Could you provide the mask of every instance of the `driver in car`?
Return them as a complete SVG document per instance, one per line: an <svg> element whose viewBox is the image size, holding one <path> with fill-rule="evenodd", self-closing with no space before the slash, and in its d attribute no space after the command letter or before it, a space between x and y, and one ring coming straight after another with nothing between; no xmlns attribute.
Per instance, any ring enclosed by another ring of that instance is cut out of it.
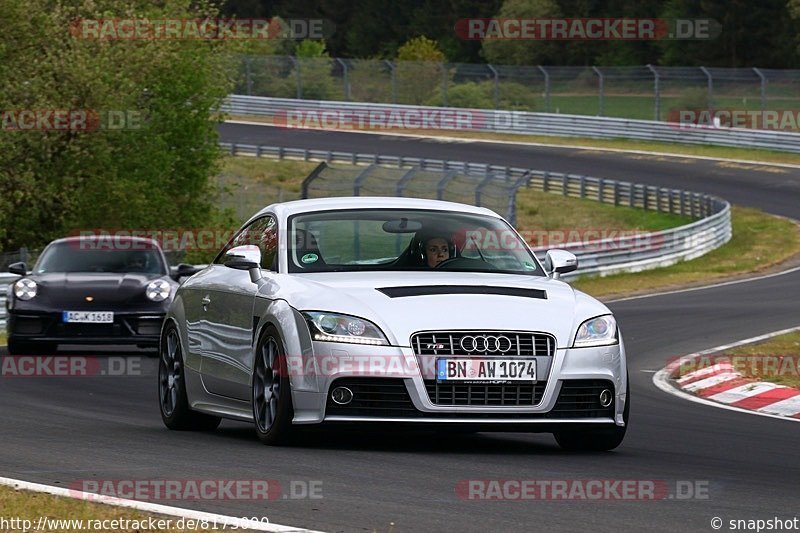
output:
<svg viewBox="0 0 800 533"><path fill-rule="evenodd" d="M450 249L451 245L446 237L440 236L432 236L424 241L424 251L425 261L428 267L434 268L444 261L450 258Z"/></svg>

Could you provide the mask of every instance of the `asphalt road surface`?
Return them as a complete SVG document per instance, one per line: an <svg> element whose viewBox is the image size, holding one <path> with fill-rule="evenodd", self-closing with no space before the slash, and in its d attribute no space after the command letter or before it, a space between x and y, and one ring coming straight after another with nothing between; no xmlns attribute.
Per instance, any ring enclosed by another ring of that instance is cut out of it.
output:
<svg viewBox="0 0 800 533"><path fill-rule="evenodd" d="M329 531L475 531L498 530L617 531L621 530L712 531L711 519L737 519L790 519L797 515L800 424L694 404L661 392L651 383L652 375L673 357L800 323L800 271L764 279L688 292L610 303L625 335L631 382L631 424L624 444L613 453L563 453L549 434L463 434L308 431L293 447L269 448L260 444L248 424L226 422L214 433L177 433L163 427L158 413L154 359L131 353L134 375L60 378L0 378L0 470L5 476L67 487L79 480L162 479L267 479L279 482L283 491L277 500L167 501L172 505L238 516L265 516L276 523ZM222 129L224 141L429 157L496 163L657 184L713 193L740 204L800 219L800 170L761 165L737 165L708 161L480 143L447 143L369 135L311 132L225 124ZM462 499L456 489L460 481L489 479L584 480L652 480L676 497L650 501L478 501ZM290 488L321 481L321 499L293 499ZM690 486L699 498L683 499Z"/></svg>

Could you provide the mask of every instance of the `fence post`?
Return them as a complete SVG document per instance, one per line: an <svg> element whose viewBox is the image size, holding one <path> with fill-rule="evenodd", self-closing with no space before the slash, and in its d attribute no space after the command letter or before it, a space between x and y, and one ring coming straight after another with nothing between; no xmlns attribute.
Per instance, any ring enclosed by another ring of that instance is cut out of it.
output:
<svg viewBox="0 0 800 533"><path fill-rule="evenodd" d="M766 76L762 73L760 69L754 67L753 70L760 78L760 100L762 115L766 109L767 87L767 80ZM762 117L762 125L763 123L763 115Z"/></svg>
<svg viewBox="0 0 800 533"><path fill-rule="evenodd" d="M443 106L447 108L448 102L448 98L447 94L448 90L448 81L447 77L448 73L447 67L447 63L442 63L442 98Z"/></svg>
<svg viewBox="0 0 800 533"><path fill-rule="evenodd" d="M599 103L598 116L604 116L604 77L602 73L597 66L593 66L592 68L599 78L599 90L598 94L599 98Z"/></svg>
<svg viewBox="0 0 800 533"><path fill-rule="evenodd" d="M288 56L293 65L295 69L296 77L296 99L302 99L302 85L300 69L300 65L298 60L292 56Z"/></svg>
<svg viewBox="0 0 800 533"><path fill-rule="evenodd" d="M342 66L343 70L343 89L345 101L350 101L350 95L348 75L348 66L343 60L339 58L334 59Z"/></svg>
<svg viewBox="0 0 800 533"><path fill-rule="evenodd" d="M544 77L545 85L545 112L548 113L550 112L550 78L549 74L543 66L539 65L538 64L538 68L542 73Z"/></svg>
<svg viewBox="0 0 800 533"><path fill-rule="evenodd" d="M499 109L499 78L497 70L490 64L487 64L487 66L491 71L493 75L494 80L493 89L493 101L495 109Z"/></svg>
<svg viewBox="0 0 800 533"><path fill-rule="evenodd" d="M396 74L396 69L395 65L392 61L388 60L384 60L384 63L389 67L390 71L390 80L392 99L392 103L395 104L397 103L397 97Z"/></svg>
<svg viewBox="0 0 800 533"><path fill-rule="evenodd" d="M652 65L648 64L647 66L653 75L654 77L654 115L656 121L660 121L660 77L656 69Z"/></svg>
<svg viewBox="0 0 800 533"><path fill-rule="evenodd" d="M251 64L251 56L245 56L246 83L247 91L247 95L252 97L252 87Z"/></svg>
<svg viewBox="0 0 800 533"><path fill-rule="evenodd" d="M714 109L713 96L713 78L711 74L707 68L701 65L700 70L706 75L707 79L708 92L707 101L708 107L711 111Z"/></svg>

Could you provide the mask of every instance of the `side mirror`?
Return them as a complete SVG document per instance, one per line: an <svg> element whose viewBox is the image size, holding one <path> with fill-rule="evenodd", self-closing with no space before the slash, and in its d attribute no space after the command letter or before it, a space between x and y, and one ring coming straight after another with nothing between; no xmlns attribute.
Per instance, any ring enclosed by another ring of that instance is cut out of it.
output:
<svg viewBox="0 0 800 533"><path fill-rule="evenodd" d="M9 265L8 270L11 273L23 276L27 275L28 272L27 267L25 262L17 262Z"/></svg>
<svg viewBox="0 0 800 533"><path fill-rule="evenodd" d="M562 274L574 271L578 268L578 260L574 254L565 250L557 249L552 249L547 252L544 264L545 269L550 276L554 279L558 279Z"/></svg>
<svg viewBox="0 0 800 533"><path fill-rule="evenodd" d="M173 270L171 276L175 281L179 281L183 277L188 277L193 275L201 270L201 269L192 265L184 263L179 263Z"/></svg>
<svg viewBox="0 0 800 533"><path fill-rule="evenodd" d="M261 254L260 249L254 245L242 245L229 249L224 256L224 265L230 268L249 271L251 279L254 283L261 278L261 268L260 270Z"/></svg>

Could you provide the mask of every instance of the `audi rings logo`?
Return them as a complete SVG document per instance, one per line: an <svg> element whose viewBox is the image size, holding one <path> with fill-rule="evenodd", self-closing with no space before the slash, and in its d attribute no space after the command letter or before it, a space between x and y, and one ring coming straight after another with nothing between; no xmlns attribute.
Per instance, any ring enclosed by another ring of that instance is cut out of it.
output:
<svg viewBox="0 0 800 533"><path fill-rule="evenodd" d="M460 342L460 346L464 351L469 353L474 352L496 352L505 353L512 349L512 341L507 337L502 335L498 336L481 335L479 336L470 336L468 335L461 338Z"/></svg>

